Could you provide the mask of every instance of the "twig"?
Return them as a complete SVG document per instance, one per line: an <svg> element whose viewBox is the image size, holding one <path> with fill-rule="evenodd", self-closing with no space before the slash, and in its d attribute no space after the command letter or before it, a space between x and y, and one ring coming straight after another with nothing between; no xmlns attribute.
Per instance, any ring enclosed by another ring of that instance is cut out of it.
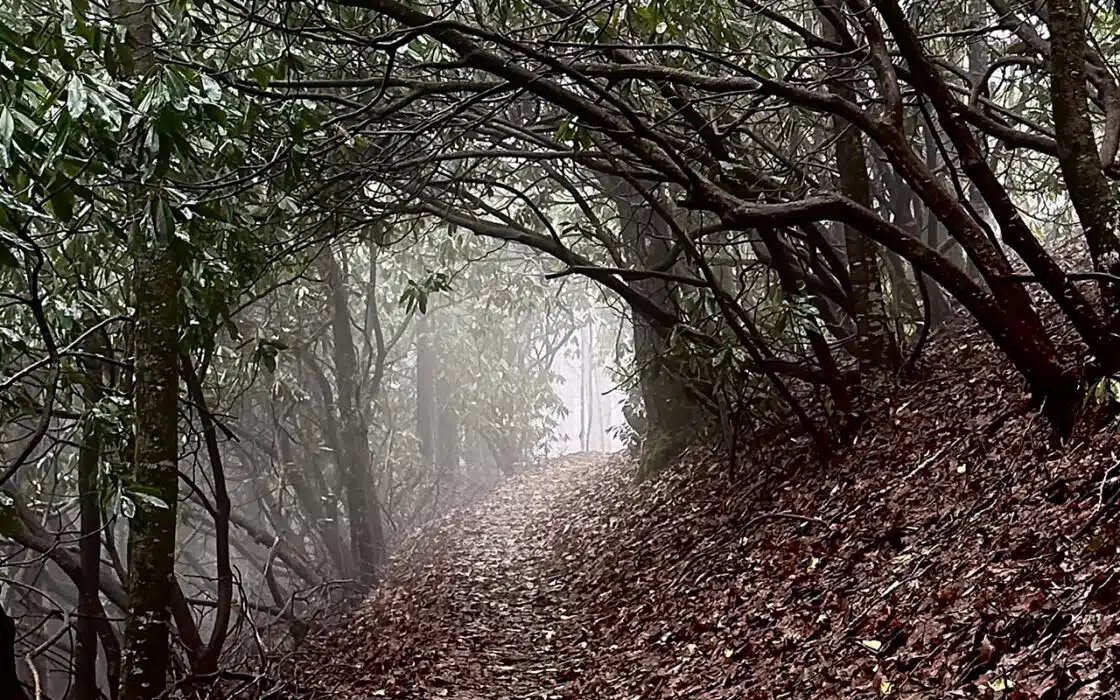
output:
<svg viewBox="0 0 1120 700"><path fill-rule="evenodd" d="M1079 539L1095 527L1105 515L1112 511L1113 502L1105 495L1105 488L1108 483L1110 474L1120 466L1120 461L1113 464L1113 466L1106 470L1099 485L1098 494L1098 502L1092 514L1074 534L1069 538L1070 542L1074 541Z"/></svg>
<svg viewBox="0 0 1120 700"><path fill-rule="evenodd" d="M964 439L960 438L952 443L936 451L930 456L922 460L908 473L901 479L901 482L907 482L911 478L938 459L943 454L954 447ZM869 500L881 497L890 491L895 486L889 485L871 495Z"/></svg>
<svg viewBox="0 0 1120 700"><path fill-rule="evenodd" d="M58 356L78 354L72 351L78 347L91 335L107 325L116 321L126 321L131 320L126 316L114 316L103 320L83 332L68 344L57 351ZM53 361L54 357L48 356L32 363L18 371L0 383L0 393L5 393L21 379ZM98 357L99 360L110 359Z"/></svg>
<svg viewBox="0 0 1120 700"><path fill-rule="evenodd" d="M610 267L572 265L560 271L546 274L544 279L555 279L571 275L592 273L603 274L613 274L626 281L635 281L649 278L660 279L697 287L709 287L708 281L698 278L685 276L654 270L645 270Z"/></svg>
<svg viewBox="0 0 1120 700"><path fill-rule="evenodd" d="M748 530L756 523L771 519L783 519L809 523L815 523L827 528L831 528L831 523L817 517L811 516L807 516L789 512L772 512L758 515L747 522L740 530L744 531Z"/></svg>
<svg viewBox="0 0 1120 700"><path fill-rule="evenodd" d="M25 658L26 663L30 670L32 676L34 689L34 700L42 700L42 693L40 677L33 661L32 655L28 654Z"/></svg>

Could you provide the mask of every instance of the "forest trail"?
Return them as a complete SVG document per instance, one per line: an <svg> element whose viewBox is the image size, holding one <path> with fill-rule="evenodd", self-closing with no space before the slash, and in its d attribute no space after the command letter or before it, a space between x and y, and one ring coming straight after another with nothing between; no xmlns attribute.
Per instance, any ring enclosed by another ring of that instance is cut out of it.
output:
<svg viewBox="0 0 1120 700"><path fill-rule="evenodd" d="M572 616L565 597L568 582L554 573L555 541L574 511L584 506L621 468L618 460L608 455L587 453L569 456L506 481L482 503L419 532L394 560L406 560L409 566L395 569L389 581L358 615L357 625L337 630L346 648L353 648L356 641L348 637L356 630L375 629L379 639L404 645L395 651L412 663L386 668L385 659L365 654L360 659L337 658L313 669L317 684L333 697L439 697L451 700L489 700L493 698L560 698L548 690L561 688L572 678L573 656L583 654L587 647L558 648L557 629ZM384 688L367 685L376 677L385 683ZM414 595L419 590L432 595L421 600ZM324 684L323 679L335 679L338 685ZM378 643L368 649L383 651Z"/></svg>
<svg viewBox="0 0 1120 700"><path fill-rule="evenodd" d="M351 615L312 636L291 664L297 685L312 698L426 700L759 700L779 698L939 700L946 697L1022 700L1093 700L1120 694L1120 450L1120 431L1114 427L1065 447L1036 438L1038 417L991 346L966 327L935 344L929 372L875 408L857 442L823 469L801 439L762 440L735 459L697 446L657 479L635 485L633 461L619 455L573 455L504 481L488 498L420 529L399 547L382 586Z"/></svg>

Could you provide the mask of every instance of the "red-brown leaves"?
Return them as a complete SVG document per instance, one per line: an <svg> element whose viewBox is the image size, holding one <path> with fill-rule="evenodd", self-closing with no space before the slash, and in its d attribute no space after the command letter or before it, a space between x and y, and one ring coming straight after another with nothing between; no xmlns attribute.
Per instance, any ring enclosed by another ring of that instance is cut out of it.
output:
<svg viewBox="0 0 1120 700"><path fill-rule="evenodd" d="M1102 506L1100 481L1118 461L1115 435L1106 433L1065 451L1051 450L1013 375L976 332L965 329L938 343L923 379L883 398L857 443L827 470L812 465L805 444L776 441L740 458L735 467L705 451L692 451L678 468L652 484L632 485L632 466L618 458L576 456L510 481L485 502L426 529L396 559L389 580L345 625L317 637L298 671L304 685L335 697L449 698L463 700L515 698L625 699L638 698L1033 698L1099 697L1116 689L1120 642L1115 527L1104 518L1079 538L1071 539Z"/></svg>

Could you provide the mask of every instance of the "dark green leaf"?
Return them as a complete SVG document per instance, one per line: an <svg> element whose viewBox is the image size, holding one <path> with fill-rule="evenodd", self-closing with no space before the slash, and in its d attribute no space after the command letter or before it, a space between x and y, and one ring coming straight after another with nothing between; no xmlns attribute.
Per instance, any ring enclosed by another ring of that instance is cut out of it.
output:
<svg viewBox="0 0 1120 700"><path fill-rule="evenodd" d="M67 108L72 118L77 119L84 114L88 106L88 98L86 88L80 76L76 74L71 77L67 87Z"/></svg>
<svg viewBox="0 0 1120 700"><path fill-rule="evenodd" d="M10 165L10 152L14 130L14 121L10 109L6 106L0 110L0 167L5 168Z"/></svg>
<svg viewBox="0 0 1120 700"><path fill-rule="evenodd" d="M152 205L152 219L154 224L158 239L162 243L167 243L171 238L175 231L175 220L169 204L164 196L154 198Z"/></svg>
<svg viewBox="0 0 1120 700"><path fill-rule="evenodd" d="M57 218L64 223L68 223L72 220L73 216L75 201L75 194L70 182L63 178L58 178L52 184L50 200L51 209Z"/></svg>
<svg viewBox="0 0 1120 700"><path fill-rule="evenodd" d="M0 266L4 267L19 268L19 261L8 246L4 240L0 239Z"/></svg>
<svg viewBox="0 0 1120 700"><path fill-rule="evenodd" d="M10 538L23 531L24 527L16 509L14 500L5 493L0 493L0 535Z"/></svg>

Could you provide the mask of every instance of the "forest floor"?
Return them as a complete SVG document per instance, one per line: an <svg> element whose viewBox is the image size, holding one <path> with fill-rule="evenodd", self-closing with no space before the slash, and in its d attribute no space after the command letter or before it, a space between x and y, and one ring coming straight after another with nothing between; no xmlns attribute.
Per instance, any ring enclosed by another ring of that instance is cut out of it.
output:
<svg viewBox="0 0 1120 700"><path fill-rule="evenodd" d="M634 484L632 463L622 456L574 455L508 480L486 500L422 529L399 550L380 589L344 622L311 636L295 667L300 687L319 697L478 700L530 699L767 698L1104 698L1120 690L1120 573L1115 501L1120 490L1120 436L1114 427L1063 446L1052 444L1009 368L974 329L961 325L931 347L922 377L883 394L861 437L829 466L821 467L798 440L773 440L734 460L697 448L660 479Z"/></svg>

